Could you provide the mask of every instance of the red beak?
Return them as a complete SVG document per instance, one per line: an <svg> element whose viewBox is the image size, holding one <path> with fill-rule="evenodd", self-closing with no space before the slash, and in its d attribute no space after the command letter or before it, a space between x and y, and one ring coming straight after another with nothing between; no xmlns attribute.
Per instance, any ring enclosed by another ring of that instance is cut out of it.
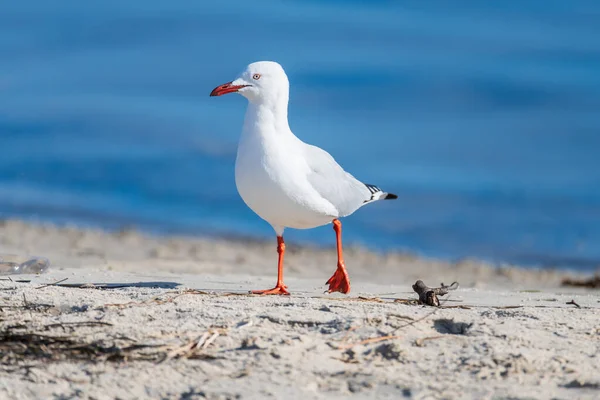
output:
<svg viewBox="0 0 600 400"><path fill-rule="evenodd" d="M219 86L214 89L213 90L210 94L211 97L216 96L220 96L225 94L232 93L239 91L240 89L250 85L234 85L230 84L233 82L229 82Z"/></svg>

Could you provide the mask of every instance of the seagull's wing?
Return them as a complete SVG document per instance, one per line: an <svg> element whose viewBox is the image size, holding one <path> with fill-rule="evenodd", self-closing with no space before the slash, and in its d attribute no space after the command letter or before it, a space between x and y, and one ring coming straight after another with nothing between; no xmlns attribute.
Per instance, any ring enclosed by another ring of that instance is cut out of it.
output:
<svg viewBox="0 0 600 400"><path fill-rule="evenodd" d="M306 144L304 148L305 152L305 157L309 167L308 181L318 194L330 202L338 211L340 217L346 216L351 214L363 205L372 201L378 200L386 197L388 193L385 193L375 186L362 183L344 170L329 153L318 147Z"/></svg>

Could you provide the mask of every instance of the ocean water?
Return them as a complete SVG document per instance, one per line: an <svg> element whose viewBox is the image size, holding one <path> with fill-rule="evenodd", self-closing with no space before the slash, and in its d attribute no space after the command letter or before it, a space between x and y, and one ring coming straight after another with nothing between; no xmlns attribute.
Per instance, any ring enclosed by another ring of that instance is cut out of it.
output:
<svg viewBox="0 0 600 400"><path fill-rule="evenodd" d="M235 152L246 104L242 96L208 97L213 87L232 79L250 62L268 59L282 63L291 81L290 125L301 139L326 149L357 178L398 194L399 200L369 205L343 221L345 241L380 250L401 250L450 259L472 256L499 262L592 269L600 264L600 3L596 0L561 2L534 0L499 2L463 1L240 1L206 2L187 0L105 0L101 2L24 0L1 5L0 19L0 216L115 228L132 226L158 233L238 235L272 239L271 227L248 210L237 194L234 181ZM286 232L287 242L333 245L335 238L330 226L311 230Z"/></svg>

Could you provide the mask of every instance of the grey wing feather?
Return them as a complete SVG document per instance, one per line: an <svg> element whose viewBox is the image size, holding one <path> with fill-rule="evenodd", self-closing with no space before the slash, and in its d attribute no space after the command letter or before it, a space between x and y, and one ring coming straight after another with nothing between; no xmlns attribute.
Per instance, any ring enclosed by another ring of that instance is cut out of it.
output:
<svg viewBox="0 0 600 400"><path fill-rule="evenodd" d="M306 145L306 158L310 168L308 178L309 182L318 193L332 204L338 211L340 217L346 216L353 213L364 204L374 199L374 192L368 186L361 182L345 171L334 159L329 153L315 146Z"/></svg>

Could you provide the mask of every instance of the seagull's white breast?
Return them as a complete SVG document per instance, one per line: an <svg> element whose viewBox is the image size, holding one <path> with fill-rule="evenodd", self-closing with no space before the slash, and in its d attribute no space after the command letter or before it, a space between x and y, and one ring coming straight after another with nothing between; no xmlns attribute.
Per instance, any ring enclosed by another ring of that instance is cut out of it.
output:
<svg viewBox="0 0 600 400"><path fill-rule="evenodd" d="M332 204L320 196L309 183L307 179L309 168L301 151L303 143L290 132L288 136L270 128L254 129L246 124L239 143L235 168L235 178L238 191L247 206L263 219L270 223L277 230L285 227L304 229L325 225L338 216L338 212Z"/></svg>

